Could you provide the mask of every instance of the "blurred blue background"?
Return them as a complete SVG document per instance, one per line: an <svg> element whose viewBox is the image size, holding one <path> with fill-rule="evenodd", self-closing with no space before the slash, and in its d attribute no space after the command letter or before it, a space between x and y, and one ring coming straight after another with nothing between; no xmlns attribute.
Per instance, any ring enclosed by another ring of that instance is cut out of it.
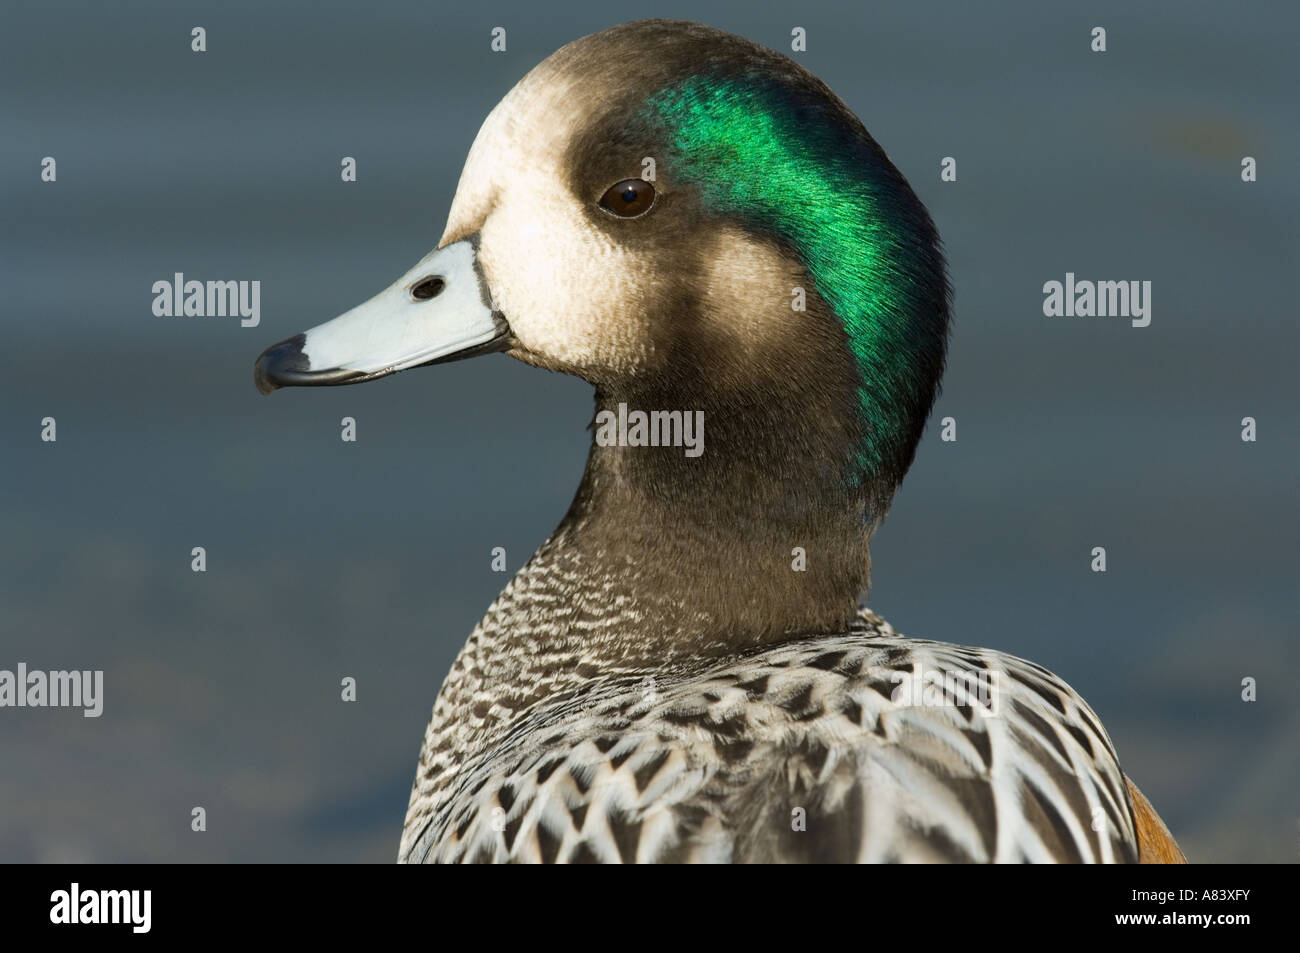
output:
<svg viewBox="0 0 1300 953"><path fill-rule="evenodd" d="M1296 221L1300 218L1295 4L1103 3L1065 14L1028 1L992 5L665 3L488 3L465 4L6 3L0 24L0 429L0 667L105 669L105 714L93 720L74 710L0 709L0 860L393 860L424 723L453 655L506 578L488 569L494 545L516 570L564 514L583 467L592 401L586 384L495 357L403 374L372 385L256 394L250 369L263 347L344 311L386 285L436 244L472 137L489 110L526 71L569 39L648 14L694 18L788 52L791 26L808 29L806 64L858 113L931 209L947 245L956 293L956 328L939 416L958 419L958 442L943 444L933 423L874 550L872 605L905 634L1005 649L1041 662L1079 689L1101 715L1128 771L1157 806L1192 860L1295 861L1300 783L1297 621L1297 423ZM1043 318L1041 285L1070 271L1082 278L1152 280L1153 322ZM243 329L236 318L155 318L151 284L180 270L194 279L260 279L262 325ZM958 158L958 182L939 182L940 157ZM491 27L508 29L508 53L489 52ZM1240 182L1243 155L1259 159L1259 182ZM1089 30L1107 27L1109 52L1090 52ZM1259 419L1258 443L1240 441L1240 418ZM339 441L342 416L358 419L358 443ZM42 417L58 418L58 443L39 441ZM358 182L340 182L341 157L358 158ZM1094 545L1107 547L1109 572L1088 570ZM40 182L41 157L57 158L58 183ZM207 547L208 572L190 572L191 547ZM358 679L358 702L339 701L341 677ZM208 809L208 832L190 832L192 806ZM206 27L208 52L190 52L191 27ZM1258 702L1240 700L1242 678L1258 679Z"/></svg>

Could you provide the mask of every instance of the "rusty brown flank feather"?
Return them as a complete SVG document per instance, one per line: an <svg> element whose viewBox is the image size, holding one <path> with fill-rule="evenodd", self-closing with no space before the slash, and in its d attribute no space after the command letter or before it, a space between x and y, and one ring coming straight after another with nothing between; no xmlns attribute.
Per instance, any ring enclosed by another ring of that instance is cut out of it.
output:
<svg viewBox="0 0 1300 953"><path fill-rule="evenodd" d="M1133 804L1138 839L1140 864L1186 864L1187 860L1175 841L1172 835L1151 804L1131 780L1126 780Z"/></svg>

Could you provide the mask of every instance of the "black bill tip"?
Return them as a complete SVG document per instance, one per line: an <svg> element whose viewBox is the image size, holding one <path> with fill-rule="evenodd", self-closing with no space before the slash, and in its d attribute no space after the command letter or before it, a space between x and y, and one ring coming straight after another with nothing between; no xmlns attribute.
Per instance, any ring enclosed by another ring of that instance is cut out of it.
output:
<svg viewBox="0 0 1300 953"><path fill-rule="evenodd" d="M273 345L265 350L257 359L254 370L254 378L257 389L263 394L268 394L277 388L295 383L291 377L309 372L309 362L303 351L306 336L304 332L291 338Z"/></svg>
<svg viewBox="0 0 1300 953"><path fill-rule="evenodd" d="M311 370L309 358L303 350L306 340L305 332L271 346L260 355L255 364L254 373L255 386L264 395L282 387L293 386L316 386L352 383L378 376L383 376L384 371L377 374L365 374L358 371L340 368L332 368L324 370Z"/></svg>

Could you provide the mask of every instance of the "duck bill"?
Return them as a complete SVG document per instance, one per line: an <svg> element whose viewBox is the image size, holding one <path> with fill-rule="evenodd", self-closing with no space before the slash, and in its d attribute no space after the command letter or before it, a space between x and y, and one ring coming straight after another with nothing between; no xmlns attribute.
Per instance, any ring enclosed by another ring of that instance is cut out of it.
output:
<svg viewBox="0 0 1300 953"><path fill-rule="evenodd" d="M503 316L496 311L476 256L476 241L468 239L434 250L382 293L336 318L267 348L257 359L254 374L256 386L264 395L280 387L353 384L380 378L412 367L445 362L507 349L511 331Z"/></svg>

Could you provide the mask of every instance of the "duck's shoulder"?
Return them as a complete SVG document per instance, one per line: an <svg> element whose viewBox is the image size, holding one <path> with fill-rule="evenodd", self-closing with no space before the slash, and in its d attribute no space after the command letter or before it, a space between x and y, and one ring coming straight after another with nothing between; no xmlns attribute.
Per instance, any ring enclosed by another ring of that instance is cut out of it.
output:
<svg viewBox="0 0 1300 953"><path fill-rule="evenodd" d="M435 860L648 861L1131 860L1137 857L1132 808L1114 750L1093 711L1067 684L1036 664L992 650L904 638L866 609L845 633L795 639L725 660L697 659L669 668L622 673L532 712L513 727L508 743L459 773L453 795L403 844L403 858Z"/></svg>

